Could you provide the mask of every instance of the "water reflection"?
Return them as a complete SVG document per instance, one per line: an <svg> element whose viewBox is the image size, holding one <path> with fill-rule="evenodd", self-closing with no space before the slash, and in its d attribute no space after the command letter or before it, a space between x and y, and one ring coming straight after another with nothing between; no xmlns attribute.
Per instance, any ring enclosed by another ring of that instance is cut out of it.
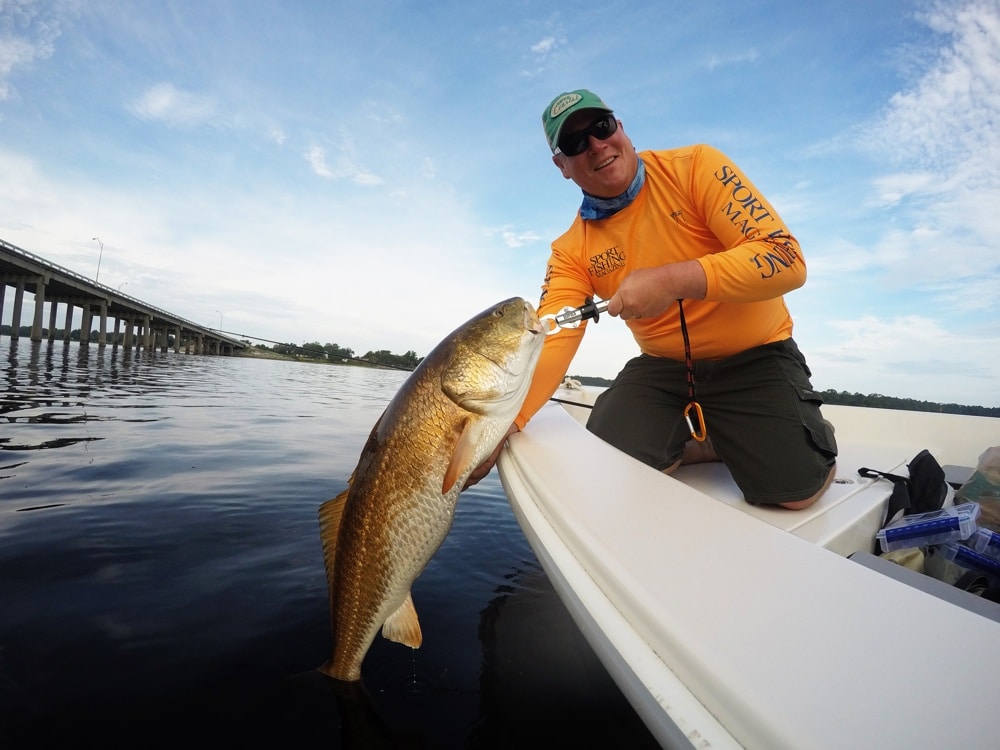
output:
<svg viewBox="0 0 1000 750"><path fill-rule="evenodd" d="M108 409L113 403L104 400L128 398L128 385L137 376L132 367L134 361L130 349L117 356L109 355L103 348L94 356L87 346L74 346L53 342L23 342L18 340L9 342L7 349L7 367L4 374L5 383L0 399L0 420L9 425L45 425L59 427L85 424L89 422L127 419ZM0 440L0 450L27 451L63 448L77 444L104 439L96 436L52 437L50 431L6 429ZM0 468L13 468L24 464L20 463ZM156 355L145 354L152 362Z"/></svg>
<svg viewBox="0 0 1000 750"><path fill-rule="evenodd" d="M427 674L417 651L409 675L402 659L397 659L398 679L388 684L367 665L362 684L345 684L314 671L297 676L295 683L300 696L309 691L314 702L332 696L341 719L339 736L343 748L466 747L482 748L625 747L639 750L658 747L607 674L556 595L543 571L532 565L509 573L479 615L477 685L465 692L457 680ZM455 722L429 735L422 729L421 714L450 712ZM378 637L372 647L376 658L387 643Z"/></svg>
<svg viewBox="0 0 1000 750"><path fill-rule="evenodd" d="M284 746L457 748L592 744L597 737L632 747L653 746L649 737L579 634L521 535L495 474L461 496L452 532L412 589L426 641L417 652L376 637L363 668L365 691L345 694L315 669L329 656L329 611L317 520L317 507L344 488L372 426L406 374L346 367L27 342L0 338L0 362L7 362L0 390L0 748L100 745L107 748L190 743L190 737L221 736L228 747L276 737Z"/></svg>

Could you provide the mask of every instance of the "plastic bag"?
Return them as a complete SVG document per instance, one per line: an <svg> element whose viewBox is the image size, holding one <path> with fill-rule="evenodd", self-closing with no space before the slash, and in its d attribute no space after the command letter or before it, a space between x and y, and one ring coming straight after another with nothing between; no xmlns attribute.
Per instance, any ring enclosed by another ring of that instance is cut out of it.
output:
<svg viewBox="0 0 1000 750"><path fill-rule="evenodd" d="M979 458L976 470L966 483L957 492L955 502L976 502L980 504L981 510L977 525L1000 533L1000 446L988 448Z"/></svg>

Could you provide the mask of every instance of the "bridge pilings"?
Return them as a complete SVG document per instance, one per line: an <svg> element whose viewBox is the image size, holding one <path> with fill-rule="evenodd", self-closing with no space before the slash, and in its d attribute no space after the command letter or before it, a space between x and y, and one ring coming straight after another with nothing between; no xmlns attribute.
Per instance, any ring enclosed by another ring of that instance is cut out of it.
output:
<svg viewBox="0 0 1000 750"><path fill-rule="evenodd" d="M29 331L32 341L56 340L60 305L66 305L61 337L66 342L71 341L74 313L79 307L81 323L79 333L81 344L88 345L95 339L98 346L110 344L169 351L171 335L175 352L230 354L245 344L215 329L194 323L128 295L68 269L64 268L0 239L0 324L5 309L11 309L10 334L13 339L19 339L26 291L33 295L34 307ZM109 319L115 320L114 329L109 338ZM48 328L44 326L46 305L48 305ZM7 287L13 287L13 300L8 296Z"/></svg>

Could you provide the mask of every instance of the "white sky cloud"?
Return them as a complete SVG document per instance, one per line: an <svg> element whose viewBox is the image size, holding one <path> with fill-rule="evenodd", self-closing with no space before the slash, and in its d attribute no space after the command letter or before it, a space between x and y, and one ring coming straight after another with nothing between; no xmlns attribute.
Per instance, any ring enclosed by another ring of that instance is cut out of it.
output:
<svg viewBox="0 0 1000 750"><path fill-rule="evenodd" d="M558 43L554 37L548 36L531 46L531 51L537 55L544 57L551 53L554 50Z"/></svg>
<svg viewBox="0 0 1000 750"><path fill-rule="evenodd" d="M10 96L12 75L19 69L52 56L55 43L60 34L59 11L61 3L46 4L29 0L1 0L0 5L0 102Z"/></svg>
<svg viewBox="0 0 1000 750"><path fill-rule="evenodd" d="M154 85L148 89L139 97L128 105L128 110L141 119L154 121L158 120L171 125L190 127L199 125L208 121L215 115L216 107L210 98L179 89L169 82L162 82Z"/></svg>
<svg viewBox="0 0 1000 750"><path fill-rule="evenodd" d="M327 163L325 150L317 146L312 146L305 154L306 158L315 174L325 178L332 178L334 175Z"/></svg>
<svg viewBox="0 0 1000 750"><path fill-rule="evenodd" d="M758 60L759 55L756 49L750 49L741 53L728 53L724 55L713 54L708 60L706 64L709 69L724 68L728 69L735 65L746 63L753 63Z"/></svg>

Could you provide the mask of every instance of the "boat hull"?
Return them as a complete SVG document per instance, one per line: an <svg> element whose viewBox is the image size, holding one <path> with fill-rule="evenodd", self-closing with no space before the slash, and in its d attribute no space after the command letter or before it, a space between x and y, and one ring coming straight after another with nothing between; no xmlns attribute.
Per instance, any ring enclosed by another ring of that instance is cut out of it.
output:
<svg viewBox="0 0 1000 750"><path fill-rule="evenodd" d="M503 486L525 534L584 635L651 731L665 747L834 748L884 746L996 747L1000 724L991 699L1000 662L1000 623L850 560L851 546L870 549L872 533L850 544L842 530L882 511L890 486L857 478L855 461L870 455L877 467L892 470L927 444L921 428L902 429L896 442L870 430L877 421L849 414L838 421L838 440L851 458L837 472L847 481L813 513L750 508L719 481L703 477L687 483L652 470L592 436L561 407L552 403L538 413L523 433L512 435L498 465ZM1000 442L999 421L989 419L961 437L979 450ZM944 440L931 424L926 435Z"/></svg>

